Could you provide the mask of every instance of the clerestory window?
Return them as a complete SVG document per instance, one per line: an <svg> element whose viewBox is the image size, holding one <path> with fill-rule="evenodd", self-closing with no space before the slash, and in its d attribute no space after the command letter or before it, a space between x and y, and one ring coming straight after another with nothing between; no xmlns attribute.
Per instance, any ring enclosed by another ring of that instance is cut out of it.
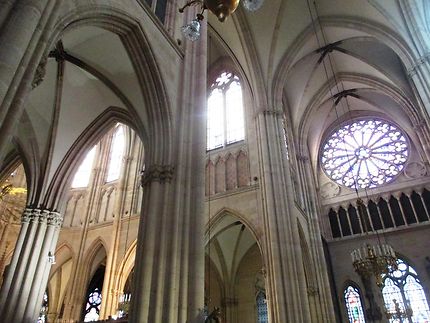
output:
<svg viewBox="0 0 430 323"><path fill-rule="evenodd" d="M231 72L222 72L211 86L208 100L207 115L207 149L210 150L217 148L224 147L232 143L244 140L244 118L243 105L242 90L239 78Z"/></svg>
<svg viewBox="0 0 430 323"><path fill-rule="evenodd" d="M86 187L88 186L91 175L94 159L96 151L96 146L94 146L87 154L85 158L79 167L74 177L72 184L72 188L81 188Z"/></svg>
<svg viewBox="0 0 430 323"><path fill-rule="evenodd" d="M118 124L114 133L110 149L109 162L107 173L106 181L109 182L119 179L122 164L122 160L124 153L125 148L124 127Z"/></svg>

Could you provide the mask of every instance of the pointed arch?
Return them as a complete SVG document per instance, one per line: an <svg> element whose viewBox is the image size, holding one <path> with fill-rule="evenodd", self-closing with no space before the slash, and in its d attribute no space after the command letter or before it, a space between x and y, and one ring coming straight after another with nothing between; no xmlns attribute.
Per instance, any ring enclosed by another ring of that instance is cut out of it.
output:
<svg viewBox="0 0 430 323"><path fill-rule="evenodd" d="M316 278L312 269L314 268L310 251L308 243L305 234L301 225L299 221L298 220L297 224L300 242L300 248L301 246L303 264L305 276L306 281L308 290L309 289L316 288Z"/></svg>
<svg viewBox="0 0 430 323"><path fill-rule="evenodd" d="M135 239L128 248L119 267L118 274L118 279L117 279L115 288L119 291L123 291L125 285L130 274L134 268L135 264L136 250L137 243L137 239Z"/></svg>
<svg viewBox="0 0 430 323"><path fill-rule="evenodd" d="M209 233L213 231L223 218L228 215L235 217L246 226L246 227L252 234L260 250L260 252L263 256L261 245L261 242L258 237L260 236L257 231L254 225L248 220L246 216L235 210L227 207L223 207L217 211L213 216L211 215L210 221L206 224L205 233L205 245L207 245L209 241L208 242L209 237Z"/></svg>
<svg viewBox="0 0 430 323"><path fill-rule="evenodd" d="M322 27L344 27L344 28L360 30L386 45L396 53L408 70L414 65L417 55L398 32L375 22L369 21L365 21L349 16L325 16L318 19ZM314 36L315 32L312 24L309 24L296 38L292 43L294 44L284 55L276 69L276 73L273 79L272 85L274 102L274 106L282 106L283 94L283 88L287 81L289 71L295 61L297 55L306 42Z"/></svg>
<svg viewBox="0 0 430 323"><path fill-rule="evenodd" d="M122 123L132 128L139 134L138 127L131 115L126 110L116 107L110 107L97 117L83 132L76 140L68 151L58 167L48 188L46 194L43 204L49 208L59 210L60 212L64 211L66 204L66 195L70 186L73 176L89 150L117 123Z"/></svg>
<svg viewBox="0 0 430 323"><path fill-rule="evenodd" d="M160 69L156 60L156 56L151 47L150 41L139 20L112 6L98 4L97 6L91 5L82 5L66 13L56 24L48 42L47 52L65 32L84 26L92 26L102 28L119 36L128 54L140 84L147 114L149 118L147 127L142 138L148 149L147 153L149 164L169 164L171 157L172 149L171 145L172 117L165 84ZM129 111L135 120L140 120L136 111ZM140 123L138 129L143 131L144 127Z"/></svg>

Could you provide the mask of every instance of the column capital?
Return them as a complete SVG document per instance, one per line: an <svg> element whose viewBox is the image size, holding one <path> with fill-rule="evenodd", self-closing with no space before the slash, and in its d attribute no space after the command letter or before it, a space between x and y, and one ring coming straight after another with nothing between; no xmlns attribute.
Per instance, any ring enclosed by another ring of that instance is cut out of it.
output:
<svg viewBox="0 0 430 323"><path fill-rule="evenodd" d="M172 180L174 171L174 167L170 165L152 165L148 168L141 172L141 186L143 187L152 182L155 181L162 183L169 182Z"/></svg>
<svg viewBox="0 0 430 323"><path fill-rule="evenodd" d="M277 117L283 117L284 115L283 111L278 109L262 108L263 109L259 109L256 113L256 116L262 115L266 116L267 115L271 115Z"/></svg>
<svg viewBox="0 0 430 323"><path fill-rule="evenodd" d="M21 222L24 223L32 222L45 223L59 227L61 226L63 220L63 216L58 212L52 211L45 209L33 208L27 207L24 211L21 218Z"/></svg>
<svg viewBox="0 0 430 323"><path fill-rule="evenodd" d="M407 70L407 73L409 77L413 77L417 72L418 68L425 63L430 61L430 52L427 52L416 60L412 66Z"/></svg>
<svg viewBox="0 0 430 323"><path fill-rule="evenodd" d="M51 211L47 211L47 221L48 225L54 226L57 227L61 227L63 220L63 216L59 212Z"/></svg>

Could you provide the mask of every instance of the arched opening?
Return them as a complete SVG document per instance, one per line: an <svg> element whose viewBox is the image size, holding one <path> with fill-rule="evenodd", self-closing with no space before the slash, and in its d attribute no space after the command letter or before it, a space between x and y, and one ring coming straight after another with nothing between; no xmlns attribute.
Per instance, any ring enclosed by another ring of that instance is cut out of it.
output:
<svg viewBox="0 0 430 323"><path fill-rule="evenodd" d="M209 242L206 248L205 279L205 315L210 318L221 317L223 322L235 322L239 319L248 322L266 322L267 312L263 313L260 293L266 296L265 285L265 273L262 258L259 247L252 231L239 218L227 212L206 232Z"/></svg>

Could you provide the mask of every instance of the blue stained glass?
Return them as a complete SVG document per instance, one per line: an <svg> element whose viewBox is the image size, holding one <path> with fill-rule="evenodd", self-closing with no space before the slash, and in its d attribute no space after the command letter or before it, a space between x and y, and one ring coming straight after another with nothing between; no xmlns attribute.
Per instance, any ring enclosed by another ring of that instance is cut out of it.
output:
<svg viewBox="0 0 430 323"><path fill-rule="evenodd" d="M362 306L360 296L358 289L350 285L345 289L344 294L345 303L347 308L348 315L349 321L351 323L365 323L365 320Z"/></svg>
<svg viewBox="0 0 430 323"><path fill-rule="evenodd" d="M370 188L382 185L391 182L403 169L409 154L409 147L405 136L396 126L379 119L362 119L358 120L354 120L347 124L340 127L330 135L323 145L321 156L321 161L322 167L325 172L331 179L340 184L352 188Z"/></svg>
<svg viewBox="0 0 430 323"><path fill-rule="evenodd" d="M263 292L259 292L256 299L257 305L258 323L267 323L268 321L268 313L266 297L264 293Z"/></svg>

